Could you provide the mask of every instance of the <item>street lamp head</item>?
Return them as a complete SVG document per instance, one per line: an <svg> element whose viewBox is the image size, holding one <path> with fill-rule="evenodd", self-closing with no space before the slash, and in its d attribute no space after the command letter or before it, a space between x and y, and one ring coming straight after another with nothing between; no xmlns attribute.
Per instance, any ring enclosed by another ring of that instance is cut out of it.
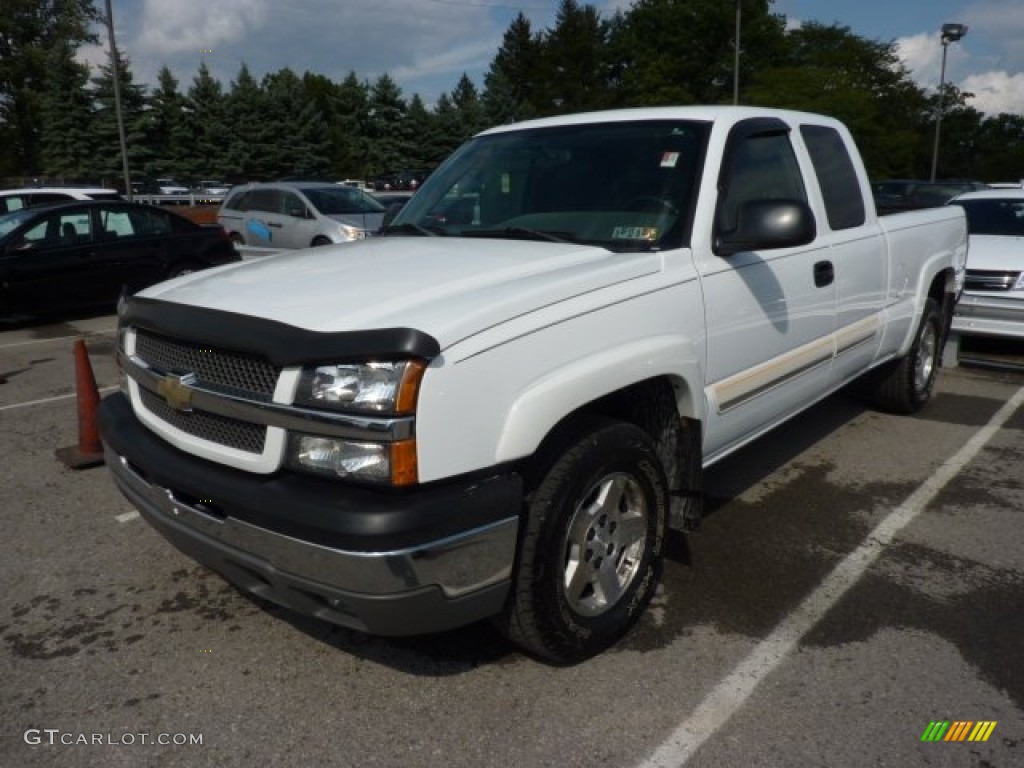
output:
<svg viewBox="0 0 1024 768"><path fill-rule="evenodd" d="M941 28L941 40L943 44L958 41L966 35L968 30L967 25L956 23L944 23Z"/></svg>

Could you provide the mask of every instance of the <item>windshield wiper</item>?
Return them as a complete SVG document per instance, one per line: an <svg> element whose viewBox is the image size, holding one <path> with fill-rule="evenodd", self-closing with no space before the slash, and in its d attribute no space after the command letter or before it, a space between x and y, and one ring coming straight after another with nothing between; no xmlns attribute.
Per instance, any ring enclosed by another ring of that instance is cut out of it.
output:
<svg viewBox="0 0 1024 768"><path fill-rule="evenodd" d="M433 237L441 236L446 233L442 228L438 227L429 228L412 222L406 222L399 224L392 224L382 228L381 233L383 235L399 233L410 233Z"/></svg>
<svg viewBox="0 0 1024 768"><path fill-rule="evenodd" d="M575 244L580 242L571 232L538 230L522 227L506 227L502 228L475 230L465 230L461 231L461 236L524 239L533 239L568 244Z"/></svg>

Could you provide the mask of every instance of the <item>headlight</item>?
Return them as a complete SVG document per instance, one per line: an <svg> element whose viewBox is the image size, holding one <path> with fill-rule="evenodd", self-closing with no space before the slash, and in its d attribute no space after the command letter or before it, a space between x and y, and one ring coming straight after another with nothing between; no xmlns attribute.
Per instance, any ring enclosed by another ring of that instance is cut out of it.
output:
<svg viewBox="0 0 1024 768"><path fill-rule="evenodd" d="M425 367L421 361L401 361L397 362L381 362L340 364L321 366L304 370L301 376L295 402L299 404L339 410L387 413L408 413L414 411L418 389Z"/></svg>
<svg viewBox="0 0 1024 768"><path fill-rule="evenodd" d="M340 225L339 230L342 236L347 240L354 240L366 238L366 232L360 228L348 225Z"/></svg>
<svg viewBox="0 0 1024 768"><path fill-rule="evenodd" d="M1011 290L1017 291L1024 290L1024 272L1018 273L1018 277L1012 289Z"/></svg>
<svg viewBox="0 0 1024 768"><path fill-rule="evenodd" d="M410 439L394 443L377 443L359 442L336 438L299 434L293 434L290 439L288 464L293 468L312 473L366 482L399 486L414 484L418 478L415 440Z"/></svg>

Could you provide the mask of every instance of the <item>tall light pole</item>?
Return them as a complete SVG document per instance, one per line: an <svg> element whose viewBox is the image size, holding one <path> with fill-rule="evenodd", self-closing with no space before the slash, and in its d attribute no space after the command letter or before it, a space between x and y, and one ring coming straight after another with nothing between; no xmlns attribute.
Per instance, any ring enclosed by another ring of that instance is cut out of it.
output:
<svg viewBox="0 0 1024 768"><path fill-rule="evenodd" d="M736 0L735 7L735 25L734 48L734 67L733 90L733 104L738 106L739 100L739 77L740 55L741 27L741 0Z"/></svg>
<svg viewBox="0 0 1024 768"><path fill-rule="evenodd" d="M128 200L132 200L132 193L128 163L127 148L120 92L120 76L119 59L115 41L113 15L111 4L111 0L106 0L106 22L110 47L111 69L113 77L113 92L115 107L115 112L118 129L124 182L125 186L125 194Z"/></svg>
<svg viewBox="0 0 1024 768"><path fill-rule="evenodd" d="M939 90L939 99L936 120L930 180L934 183L936 176L940 138L941 122L944 109L944 89L947 51L949 43L958 41L967 34L968 26L957 23L944 23L941 29L942 59Z"/></svg>

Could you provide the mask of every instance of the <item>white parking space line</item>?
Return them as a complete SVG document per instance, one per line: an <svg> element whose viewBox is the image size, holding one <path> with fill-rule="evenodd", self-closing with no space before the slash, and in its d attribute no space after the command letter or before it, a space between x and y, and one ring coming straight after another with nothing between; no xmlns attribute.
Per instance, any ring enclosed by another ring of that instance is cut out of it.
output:
<svg viewBox="0 0 1024 768"><path fill-rule="evenodd" d="M981 430L975 433L960 450L945 462L907 499L880 522L859 547L848 555L801 604L730 673L711 692L648 759L639 764L637 768L665 768L685 765L701 746L735 715L763 680L783 662L799 642L865 573L901 529L912 522L947 484L974 458L1024 402L1024 388L1020 388Z"/></svg>
<svg viewBox="0 0 1024 768"><path fill-rule="evenodd" d="M70 393L36 400L0 406L0 411L4 411L19 408L55 402L76 397L76 393ZM113 391L119 388L116 384L101 388L97 390L101 394Z"/></svg>
<svg viewBox="0 0 1024 768"><path fill-rule="evenodd" d="M115 516L115 520L119 523L125 523L140 518L140 513L136 510L131 510L131 511L117 515Z"/></svg>
<svg viewBox="0 0 1024 768"><path fill-rule="evenodd" d="M81 338L87 339L93 336L102 335L112 335L116 333L116 327L109 329L104 329L71 335L47 338L26 340L4 344L0 344L0 349L6 349L25 345L68 340L75 340Z"/></svg>

